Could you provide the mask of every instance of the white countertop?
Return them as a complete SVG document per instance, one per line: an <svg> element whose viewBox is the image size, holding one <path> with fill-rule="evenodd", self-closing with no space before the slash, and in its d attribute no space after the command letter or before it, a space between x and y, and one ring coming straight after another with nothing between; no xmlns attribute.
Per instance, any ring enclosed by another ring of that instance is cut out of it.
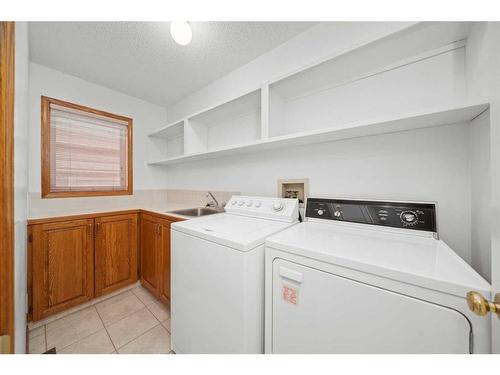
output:
<svg viewBox="0 0 500 375"><path fill-rule="evenodd" d="M90 208L75 208L60 210L54 210L49 213L47 211L39 212L29 212L28 221L33 220L47 219L61 217L81 215L100 214L110 212L133 210L145 210L153 213L186 219L193 218L187 216L169 213L169 211L192 208L196 207L196 204L178 203L166 203L162 204L132 204L103 206L99 208L94 207Z"/></svg>

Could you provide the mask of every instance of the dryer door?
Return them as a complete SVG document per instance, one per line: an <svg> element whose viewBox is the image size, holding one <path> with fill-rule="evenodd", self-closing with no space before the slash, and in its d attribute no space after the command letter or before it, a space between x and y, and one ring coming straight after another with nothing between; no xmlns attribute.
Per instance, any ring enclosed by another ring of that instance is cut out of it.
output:
<svg viewBox="0 0 500 375"><path fill-rule="evenodd" d="M272 346L274 353L470 353L470 322L461 314L455 310L311 268L277 258L273 263Z"/></svg>

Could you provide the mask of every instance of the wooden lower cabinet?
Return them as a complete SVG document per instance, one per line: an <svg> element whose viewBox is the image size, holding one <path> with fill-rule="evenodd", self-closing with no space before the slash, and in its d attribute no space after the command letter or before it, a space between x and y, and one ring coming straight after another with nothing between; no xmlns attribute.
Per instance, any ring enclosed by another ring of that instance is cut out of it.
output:
<svg viewBox="0 0 500 375"><path fill-rule="evenodd" d="M32 287L32 314L33 320L38 320L58 312L88 301L94 297L94 219L83 219L36 225L31 229L32 241L31 247Z"/></svg>
<svg viewBox="0 0 500 375"><path fill-rule="evenodd" d="M159 278L159 294L158 296L160 300L167 304L170 304L170 275L171 277L170 266L171 250L170 246L171 222L165 220L161 225L161 241L159 245L160 253L159 261L160 265Z"/></svg>
<svg viewBox="0 0 500 375"><path fill-rule="evenodd" d="M160 255L159 246L160 239L159 230L160 226L159 219L154 216L143 214L141 217L141 268L141 284L157 297L159 290L159 277L158 260Z"/></svg>
<svg viewBox="0 0 500 375"><path fill-rule="evenodd" d="M171 224L177 219L169 220L152 215L142 214L141 217L141 283L146 288L163 302L169 304L170 302L170 238Z"/></svg>
<svg viewBox="0 0 500 375"><path fill-rule="evenodd" d="M95 219L95 297L114 291L137 281L137 253L138 249L137 230L137 214L125 214L109 216L99 217Z"/></svg>
<svg viewBox="0 0 500 375"><path fill-rule="evenodd" d="M141 283L163 302L170 303L170 224L177 219L171 220L158 216L130 211L129 212L113 213L70 218L57 218L44 220L29 224L28 269L28 291L30 308L29 319L36 321L114 291L137 281L140 273Z"/></svg>

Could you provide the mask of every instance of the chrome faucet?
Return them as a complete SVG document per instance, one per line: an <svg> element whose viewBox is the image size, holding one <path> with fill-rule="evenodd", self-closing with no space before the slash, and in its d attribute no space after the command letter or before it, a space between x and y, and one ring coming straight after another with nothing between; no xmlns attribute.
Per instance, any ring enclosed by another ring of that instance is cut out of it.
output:
<svg viewBox="0 0 500 375"><path fill-rule="evenodd" d="M209 190L206 195L207 198L211 198L211 202L210 200L206 205L208 207L220 208L219 203L212 193Z"/></svg>

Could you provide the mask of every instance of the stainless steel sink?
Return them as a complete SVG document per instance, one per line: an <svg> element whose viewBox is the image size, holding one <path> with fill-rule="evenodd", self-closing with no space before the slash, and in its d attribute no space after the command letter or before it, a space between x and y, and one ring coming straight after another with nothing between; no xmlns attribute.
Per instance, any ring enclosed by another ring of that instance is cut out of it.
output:
<svg viewBox="0 0 500 375"><path fill-rule="evenodd" d="M197 217L215 214L219 213L224 212L224 209L220 209L208 207L198 207L196 208L183 209L179 210L169 211L167 213L177 214L180 215L193 217Z"/></svg>

